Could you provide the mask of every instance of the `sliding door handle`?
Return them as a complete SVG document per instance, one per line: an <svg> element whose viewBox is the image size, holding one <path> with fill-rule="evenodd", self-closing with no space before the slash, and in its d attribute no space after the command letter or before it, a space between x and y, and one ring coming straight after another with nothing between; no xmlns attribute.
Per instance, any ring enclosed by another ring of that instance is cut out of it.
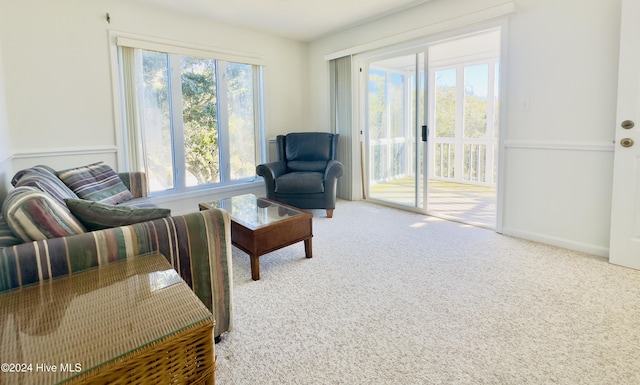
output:
<svg viewBox="0 0 640 385"><path fill-rule="evenodd" d="M427 142L428 140L428 127L427 125L423 125L422 128L422 140L423 142Z"/></svg>

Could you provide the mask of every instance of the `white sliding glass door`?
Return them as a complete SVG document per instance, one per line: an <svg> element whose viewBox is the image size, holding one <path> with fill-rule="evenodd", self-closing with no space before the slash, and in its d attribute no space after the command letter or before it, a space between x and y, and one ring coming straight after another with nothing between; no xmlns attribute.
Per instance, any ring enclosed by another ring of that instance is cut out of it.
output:
<svg viewBox="0 0 640 385"><path fill-rule="evenodd" d="M500 29L494 29L457 38L427 43L412 50L396 51L387 55L382 52L370 59L361 61L366 87L360 87L365 96L364 101L366 157L367 199L394 206L398 206L444 218L491 228L496 226L496 191L498 176L498 166L500 50Z"/></svg>
<svg viewBox="0 0 640 385"><path fill-rule="evenodd" d="M413 53L370 62L368 67L367 114L367 143L369 166L369 197L414 208L424 208L424 143L421 139L421 128L425 123L425 100L424 53Z"/></svg>

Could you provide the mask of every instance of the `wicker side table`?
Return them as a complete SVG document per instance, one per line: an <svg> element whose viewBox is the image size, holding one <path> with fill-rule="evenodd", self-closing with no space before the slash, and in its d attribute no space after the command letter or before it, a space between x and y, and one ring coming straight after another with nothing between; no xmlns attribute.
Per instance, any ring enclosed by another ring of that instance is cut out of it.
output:
<svg viewBox="0 0 640 385"><path fill-rule="evenodd" d="M149 255L113 264L0 295L0 335L2 342L0 349L0 383L41 384L63 383L68 384L215 384L214 371L213 316L161 255Z"/></svg>

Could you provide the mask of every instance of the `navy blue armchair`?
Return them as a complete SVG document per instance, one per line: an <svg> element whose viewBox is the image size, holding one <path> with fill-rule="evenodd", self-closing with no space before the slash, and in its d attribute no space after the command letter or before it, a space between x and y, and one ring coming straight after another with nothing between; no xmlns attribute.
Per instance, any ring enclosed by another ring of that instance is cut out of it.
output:
<svg viewBox="0 0 640 385"><path fill-rule="evenodd" d="M303 209L326 209L327 217L332 218L335 207L337 179L344 174L344 166L336 158L336 151L339 135L335 134L315 132L308 133L293 133L277 136L276 140L278 160L274 162L258 165L256 169L257 174L263 177L266 185L267 198Z"/></svg>

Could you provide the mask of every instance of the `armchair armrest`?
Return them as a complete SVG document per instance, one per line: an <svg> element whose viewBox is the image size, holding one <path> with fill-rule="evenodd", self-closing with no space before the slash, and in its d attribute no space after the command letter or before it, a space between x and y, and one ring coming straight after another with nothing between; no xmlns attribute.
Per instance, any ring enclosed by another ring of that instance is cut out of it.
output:
<svg viewBox="0 0 640 385"><path fill-rule="evenodd" d="M221 333L231 329L232 323L231 305L232 279L230 223L229 214L220 208L183 215L64 237L32 242L0 249L0 292L48 280L117 261L130 259L140 255L156 252L164 255L178 273L213 314L216 320L214 336L218 337Z"/></svg>
<svg viewBox="0 0 640 385"><path fill-rule="evenodd" d="M338 178L342 176L344 172L344 167L342 163L336 160L332 160L328 162L324 177L325 181L324 208L331 209L335 208L335 204L337 192L337 182ZM328 210L328 216L331 217L331 215Z"/></svg>
<svg viewBox="0 0 640 385"><path fill-rule="evenodd" d="M129 189L134 198L147 197L147 181L146 177L145 172L123 172L117 174L123 182L125 186Z"/></svg>
<svg viewBox="0 0 640 385"><path fill-rule="evenodd" d="M285 162L281 161L277 161L259 165L256 168L256 172L258 176L262 176L265 180L267 196L270 199L275 199L275 182L276 178L286 172L286 166Z"/></svg>
<svg viewBox="0 0 640 385"><path fill-rule="evenodd" d="M336 179L342 176L344 172L344 167L342 163L338 161L334 160L332 160L328 162L324 177L326 181L332 179Z"/></svg>

